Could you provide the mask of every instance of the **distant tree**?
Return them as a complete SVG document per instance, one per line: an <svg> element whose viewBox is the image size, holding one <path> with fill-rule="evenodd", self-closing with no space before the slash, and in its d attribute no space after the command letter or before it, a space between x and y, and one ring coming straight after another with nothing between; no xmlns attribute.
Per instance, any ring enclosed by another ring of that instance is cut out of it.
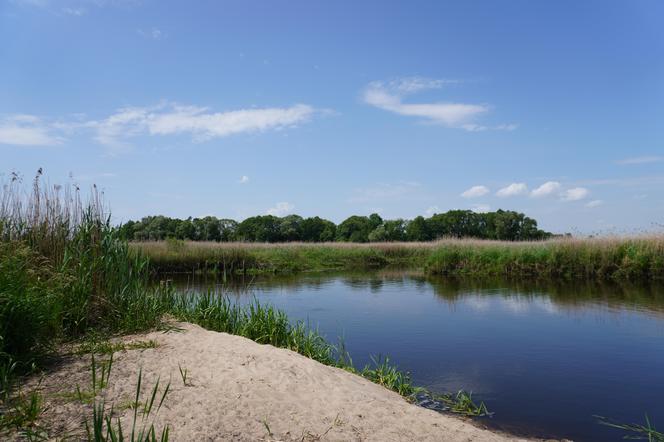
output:
<svg viewBox="0 0 664 442"><path fill-rule="evenodd" d="M280 219L279 228L279 241L300 241L302 238L302 227L303 217L296 215L289 215Z"/></svg>
<svg viewBox="0 0 664 442"><path fill-rule="evenodd" d="M237 234L238 238L245 241L266 242L276 242L280 240L280 220L278 217L271 215L266 215L264 216L258 216L247 218L238 225Z"/></svg>
<svg viewBox="0 0 664 442"><path fill-rule="evenodd" d="M175 233L176 238L181 239L193 240L197 239L195 233L196 235L196 230L194 225L190 216L190 218L180 221L176 228Z"/></svg>
<svg viewBox="0 0 664 442"><path fill-rule="evenodd" d="M428 241L432 239L432 236L429 230L429 226L424 217L418 216L408 223L406 227L406 238L410 241Z"/></svg>
<svg viewBox="0 0 664 442"><path fill-rule="evenodd" d="M236 241L237 237L238 222L234 220L230 219L220 219L218 223L219 223L220 236L220 240L225 242Z"/></svg>
<svg viewBox="0 0 664 442"><path fill-rule="evenodd" d="M406 240L406 227L407 223L402 219L398 219L394 220L387 220L370 232L368 236L369 241L373 242L386 241L402 241Z"/></svg>
<svg viewBox="0 0 664 442"><path fill-rule="evenodd" d="M336 225L330 221L321 218L317 216L304 219L301 224L301 240L308 242L316 242L333 241L336 233Z"/></svg>
<svg viewBox="0 0 664 442"><path fill-rule="evenodd" d="M378 220L374 217L373 223L369 217L356 215L348 218L341 223L337 228L337 240L341 241L356 242L365 242L369 241L369 233L381 223L374 225Z"/></svg>
<svg viewBox="0 0 664 442"><path fill-rule="evenodd" d="M495 212L478 213L468 210L453 210L443 213L438 213L428 218L419 216L409 221L401 219L385 220L376 213L366 216L351 216L337 226L333 222L317 217L304 218L293 214L282 218L270 215L250 217L239 223L231 219L221 219L211 216L184 220L157 215L144 217L139 221L130 221L118 227L120 237L129 240L159 240L174 238L198 241L252 241L259 242L304 241L310 242L337 241L363 242L372 241L426 241L443 237L467 237L515 241L520 240L539 240L549 238L552 234L539 229L536 221L519 212L499 210Z"/></svg>
<svg viewBox="0 0 664 442"><path fill-rule="evenodd" d="M383 223L383 219L380 215L376 213L373 213L369 215L369 221L371 230L375 229Z"/></svg>

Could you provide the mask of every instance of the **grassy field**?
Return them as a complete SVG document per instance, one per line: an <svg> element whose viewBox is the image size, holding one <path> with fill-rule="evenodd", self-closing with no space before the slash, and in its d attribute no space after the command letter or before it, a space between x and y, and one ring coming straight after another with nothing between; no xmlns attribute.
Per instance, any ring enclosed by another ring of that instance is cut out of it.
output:
<svg viewBox="0 0 664 442"><path fill-rule="evenodd" d="M153 269L160 272L224 271L230 274L243 272L292 273L306 271L318 271L360 268L380 268L392 265L407 266L423 266L433 247L431 243L380 243L364 244L342 243L299 243L295 242L270 244L263 243L211 242L200 242L167 240L156 242L130 242L131 249L150 259L150 264Z"/></svg>
<svg viewBox="0 0 664 442"><path fill-rule="evenodd" d="M508 276L513 277L545 277L606 280L613 279L640 280L664 278L664 235L612 237L582 239L566 238L535 242L510 242L479 240L450 239L421 243L369 243L365 244L345 243L285 243L281 244L190 242L172 240L157 242L142 242L130 243L133 251L150 259L151 267L157 272L181 272L212 271L228 273L289 273L312 271L379 268L397 266L423 270L430 275Z"/></svg>

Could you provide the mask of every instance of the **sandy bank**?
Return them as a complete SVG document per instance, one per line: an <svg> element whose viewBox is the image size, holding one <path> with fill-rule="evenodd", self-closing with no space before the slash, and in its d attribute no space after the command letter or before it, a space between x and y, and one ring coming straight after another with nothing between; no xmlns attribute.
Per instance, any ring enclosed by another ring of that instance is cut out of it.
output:
<svg viewBox="0 0 664 442"><path fill-rule="evenodd" d="M128 406L134 395L139 368L143 369L144 397L160 376L163 384L171 380L171 387L163 406L155 418L156 428L169 425L171 441L205 441L220 440L243 441L310 441L315 440L338 441L496 441L519 440L481 429L461 419L441 414L410 404L397 394L343 370L325 366L291 351L258 344L242 337L208 331L192 324L177 324L183 331L166 333L160 332L124 338L124 340L154 340L159 344L157 348L124 351L115 353L109 385L102 393L108 404L114 403L124 425L129 429L132 413ZM91 406L82 404L71 397L77 386L90 390L90 356L80 356L68 361L43 379L40 388L47 399L48 408L42 417L51 437L82 436L81 416L91 414ZM184 386L178 366L188 369L188 385Z"/></svg>

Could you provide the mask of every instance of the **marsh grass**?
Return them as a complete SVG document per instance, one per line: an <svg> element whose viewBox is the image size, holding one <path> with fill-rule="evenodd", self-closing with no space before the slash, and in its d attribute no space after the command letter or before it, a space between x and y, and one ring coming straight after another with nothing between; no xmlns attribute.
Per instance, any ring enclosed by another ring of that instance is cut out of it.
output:
<svg viewBox="0 0 664 442"><path fill-rule="evenodd" d="M0 374L11 361L16 364L14 372L26 373L33 364L37 364L60 342L79 338L92 330L99 334L145 330L158 324L163 313L163 306L157 289L148 289L148 261L130 252L126 243L119 240L116 229L111 226L99 193L93 188L89 201L84 205L77 190L41 184L41 170L33 180L30 192L23 192L20 179L16 176L1 188L0 197Z"/></svg>
<svg viewBox="0 0 664 442"><path fill-rule="evenodd" d="M177 248L168 241L131 243L130 247L134 252L150 258L153 271L161 272L219 272L225 275L240 273L286 273L365 268L380 268L397 265L423 269L433 275L509 276L520 277L552 277L572 279L614 280L633 280L664 279L664 236L654 234L628 237L559 238L542 241L528 241L516 242L469 239L444 239L425 243L403 242L358 244L354 243L277 243L273 244L253 243L228 243L177 241Z"/></svg>
<svg viewBox="0 0 664 442"><path fill-rule="evenodd" d="M175 248L170 240L159 242L136 242L130 244L131 249L137 253L150 258L151 266L154 271L163 273L174 272L217 272L224 275L262 273L292 273L306 271L313 271L366 268L379 268L391 265L422 266L430 248L429 243L380 243L370 244L324 243L317 244L296 242L276 244L250 243L229 243L178 241Z"/></svg>
<svg viewBox="0 0 664 442"><path fill-rule="evenodd" d="M522 242L518 243L470 240L446 243L433 250L425 265L426 273L439 275L502 276L560 278L582 280L644 280L664 278L664 235L645 235L630 237L609 237L580 239L572 238L558 239L540 242Z"/></svg>

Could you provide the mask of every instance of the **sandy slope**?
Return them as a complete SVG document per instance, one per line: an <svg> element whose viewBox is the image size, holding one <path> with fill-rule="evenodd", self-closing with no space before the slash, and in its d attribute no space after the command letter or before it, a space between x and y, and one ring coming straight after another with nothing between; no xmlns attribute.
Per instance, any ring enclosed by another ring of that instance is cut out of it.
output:
<svg viewBox="0 0 664 442"><path fill-rule="evenodd" d="M123 409L122 420L128 428L132 411L126 408L135 391L139 367L143 367L145 396L160 375L162 381L171 379L171 390L156 418L157 428L169 424L172 441L248 440L281 441L304 440L351 441L503 441L515 439L478 428L466 421L411 405L398 395L362 378L339 369L325 366L291 351L258 344L241 337L208 331L192 324L178 324L182 332L156 332L124 339L153 339L159 343L159 348L116 352L108 389L104 393L106 400ZM66 397L79 384L84 389L90 385L89 356L72 359L43 379L41 387L50 403L43 420L51 427L50 436L81 435L81 414L90 412L90 408ZM184 387L177 364L189 371L191 385Z"/></svg>

